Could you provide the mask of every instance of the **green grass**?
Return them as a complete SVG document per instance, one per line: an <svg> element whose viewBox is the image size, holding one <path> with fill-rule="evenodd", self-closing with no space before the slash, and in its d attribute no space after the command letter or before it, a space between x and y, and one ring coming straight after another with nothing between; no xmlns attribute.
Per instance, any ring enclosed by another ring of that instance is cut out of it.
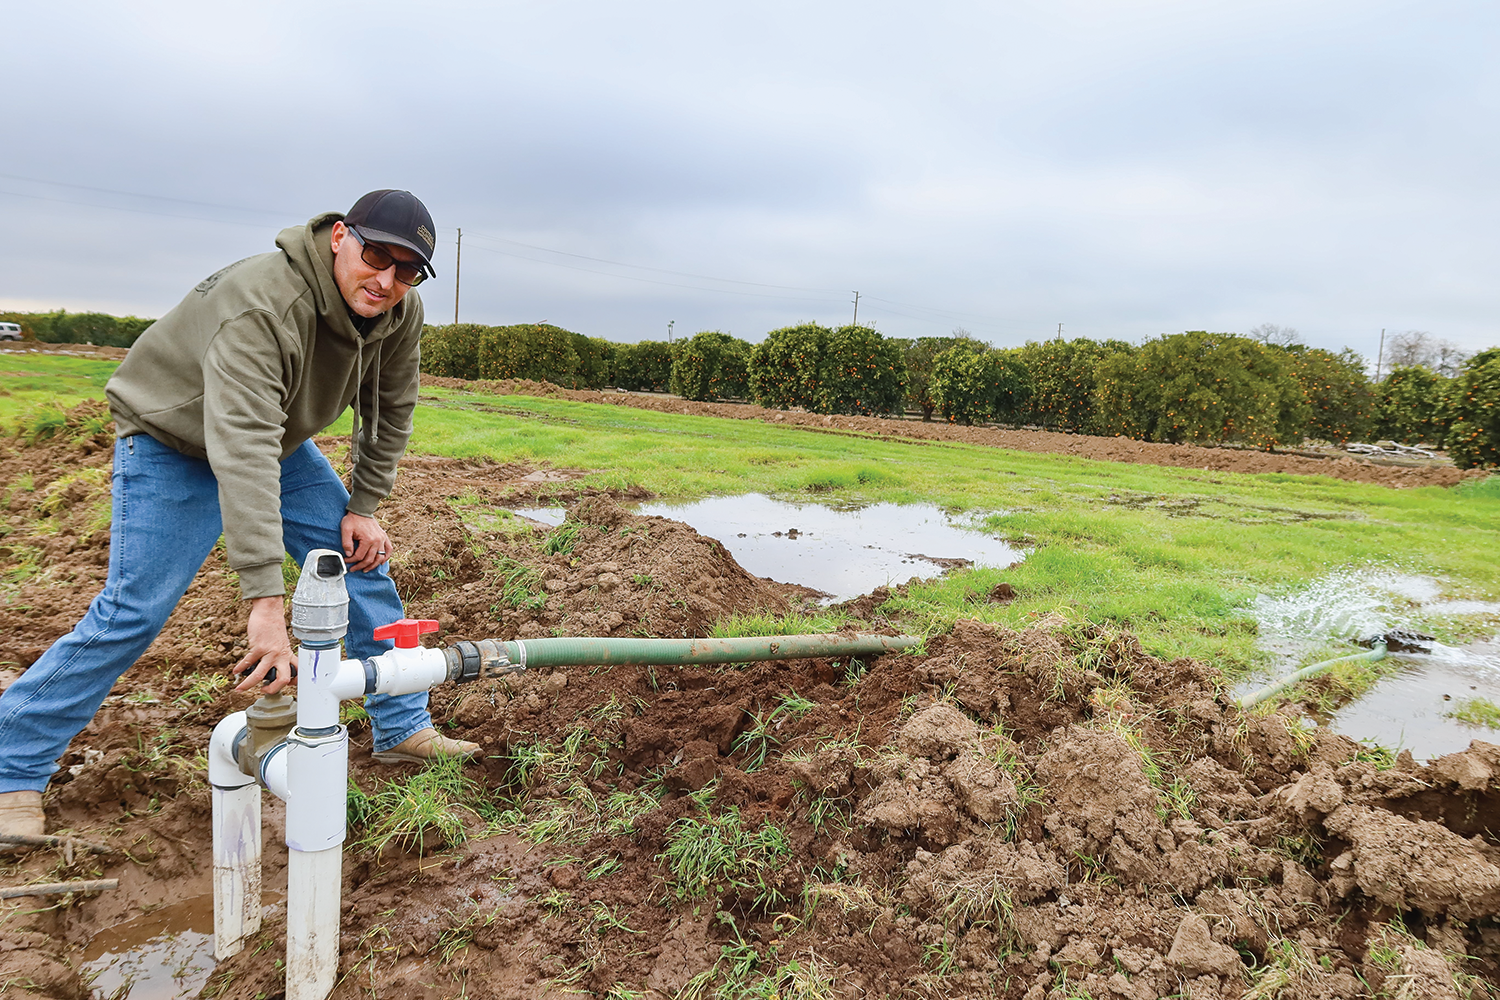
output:
<svg viewBox="0 0 1500 1000"><path fill-rule="evenodd" d="M466 817L489 819L495 811L493 803L483 786L464 772L466 759L456 756L438 758L410 776L381 782L374 794L367 794L350 782L348 809L351 825L363 829L358 844L377 853L394 843L423 855L433 848L460 844L466 839Z"/></svg>
<svg viewBox="0 0 1500 1000"><path fill-rule="evenodd" d="M42 406L53 408L68 408L86 399L103 399L103 387L118 363L110 360L52 355L35 355L0 352L0 424L10 427L23 414Z"/></svg>
<svg viewBox="0 0 1500 1000"><path fill-rule="evenodd" d="M428 388L417 411L412 451L456 457L483 457L595 470L568 488L640 486L671 500L756 491L789 499L855 502L925 502L980 514L989 533L1028 547L1027 559L1014 570L971 569L920 585L886 608L912 630L935 631L964 616L1019 627L1052 610L1132 629L1152 654L1204 658L1237 675L1261 659L1246 605L1256 593L1285 593L1340 567L1376 565L1443 578L1454 597L1500 599L1500 568L1489 555L1500 547L1500 477L1449 490L1433 487L1399 490L1315 476L1240 474L1096 461L1066 455L1025 453L954 443L897 440L546 398L489 395ZM0 378L14 395L0 398L0 416L16 411L16 390L27 378L4 379L5 371L39 372L52 395L96 396L110 363L85 359L0 356ZM983 596L1003 579L1018 595L1007 605L989 604ZM554 548L566 546L565 532L548 538ZM347 414L331 432L347 432Z"/></svg>
<svg viewBox="0 0 1500 1000"><path fill-rule="evenodd" d="M775 907L787 901L770 876L793 852L785 831L769 821L754 829L743 826L737 809L731 808L718 816L685 817L677 820L668 829L665 848L659 859L668 869L670 887L678 900L692 900L732 893L752 900L751 905L757 907Z"/></svg>
<svg viewBox="0 0 1500 1000"><path fill-rule="evenodd" d="M643 486L671 499L753 491L800 500L932 502L956 511L993 512L982 521L992 534L1034 547L1023 564L1014 570L975 569L918 586L886 610L901 612L910 626L935 631L964 616L1019 626L1052 609L1069 608L1094 621L1126 624L1157 655L1207 658L1237 674L1258 661L1255 628L1243 609L1255 593L1286 591L1341 566L1377 564L1443 577L1455 593L1493 599L1500 591L1500 572L1486 556L1500 539L1500 488L1487 482L1451 491L1433 487L1398 490L1314 476L1232 474L1016 452L958 444L913 442L540 398L487 396L425 389L413 448L458 457L486 456L598 470L585 483L603 487ZM1008 606L989 605L981 597L1003 578L1019 595Z"/></svg>
<svg viewBox="0 0 1500 1000"><path fill-rule="evenodd" d="M1452 710L1444 713L1445 717L1454 719L1465 724L1493 729L1500 729L1500 705L1481 697L1475 697L1458 701Z"/></svg>

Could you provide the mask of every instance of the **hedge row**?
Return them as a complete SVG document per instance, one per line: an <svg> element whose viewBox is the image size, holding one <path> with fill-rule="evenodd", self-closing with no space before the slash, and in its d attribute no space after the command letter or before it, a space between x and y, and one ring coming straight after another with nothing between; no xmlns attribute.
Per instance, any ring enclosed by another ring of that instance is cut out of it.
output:
<svg viewBox="0 0 1500 1000"><path fill-rule="evenodd" d="M1419 366L1399 366L1377 387L1376 426L1379 435L1407 444L1429 444L1445 447L1457 465L1464 468L1500 465L1500 348L1490 348L1469 358L1456 376L1449 378Z"/></svg>
<svg viewBox="0 0 1500 1000"><path fill-rule="evenodd" d="M0 313L0 321L16 323L22 327L23 337L46 343L91 344L98 346L129 347L155 320L130 316L118 317L101 313L70 313L64 310L42 313L24 313L14 312Z"/></svg>
<svg viewBox="0 0 1500 1000"><path fill-rule="evenodd" d="M999 351L964 336L900 340L859 325L831 328L805 323L772 331L756 346L714 330L671 344L650 341L621 345L546 324L429 326L422 337L422 369L433 374L472 379L525 378L576 388L618 387L634 391L671 391L693 400L749 399L771 408L801 407L815 413L888 414L911 408L958 423L1002 422L1078 433L1117 434L1160 442L1241 442L1262 447L1300 443L1305 437L1333 441L1384 439L1446 447L1461 467L1500 465L1500 348L1479 352L1451 379L1421 366L1398 366L1380 383L1372 384L1355 352L1276 346L1233 334L1196 331L1159 337L1137 347L1120 341L1052 340ZM0 314L0 319L21 324L25 335L45 342L129 346L152 323L149 319L61 311Z"/></svg>
<svg viewBox="0 0 1500 1000"><path fill-rule="evenodd" d="M600 338L592 338L545 323L502 326L459 324L425 327L421 342L422 370L431 374L468 379L526 379L549 382L568 388L603 388L614 383L616 345Z"/></svg>
<svg viewBox="0 0 1500 1000"><path fill-rule="evenodd" d="M1360 355L1299 346L1281 347L1233 334L1195 331L1155 338L1137 347L1121 341L1052 340L999 351L965 337L888 339L869 327L830 328L806 323L773 331L755 346L716 331L674 344L611 345L545 326L434 328L424 340L424 370L467 377L527 377L594 386L604 377L624 389L676 392L690 399L749 398L772 409L798 407L820 413L887 414L910 408L957 423L1002 422L1076 433L1115 434L1168 443L1238 442L1260 447L1300 444L1306 437L1331 441L1383 439L1447 446L1460 466L1500 465L1500 349L1479 353L1451 380L1421 367L1398 367L1377 385L1368 380ZM603 354L587 378L582 373L580 345L591 342Z"/></svg>

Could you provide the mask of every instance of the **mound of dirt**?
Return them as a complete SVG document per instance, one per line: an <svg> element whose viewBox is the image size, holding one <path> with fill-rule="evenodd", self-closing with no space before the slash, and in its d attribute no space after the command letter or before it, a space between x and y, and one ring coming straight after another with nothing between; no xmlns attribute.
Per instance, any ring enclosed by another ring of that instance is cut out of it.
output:
<svg viewBox="0 0 1500 1000"><path fill-rule="evenodd" d="M672 396L623 392L618 390L568 390L549 383L526 380L474 381L423 375L423 385L502 395L553 396L572 400L654 410L658 412L759 421L835 433L895 439L951 441L1037 453L1066 454L1096 460L1158 465L1222 472L1316 475L1399 488L1436 485L1448 486L1490 474L1482 469L1460 470L1445 462L1423 462L1408 466L1396 466L1337 452L1320 459L1311 452L1269 452L1235 448L1145 442L1122 437L1107 437L1036 430L971 427L909 419L814 414L796 410L774 410L747 403L698 403Z"/></svg>
<svg viewBox="0 0 1500 1000"><path fill-rule="evenodd" d="M346 851L338 997L1003 997L1046 998L1459 996L1492 993L1500 979L1500 747L1483 743L1423 766L1279 716L1240 712L1211 666L1149 657L1131 635L1052 615L1019 632L963 620L913 655L706 667L572 667L433 691L439 725L487 749L459 778L373 764L365 723L353 721L351 825ZM407 464L388 521L399 554L392 571L416 615L440 618L449 638L557 634L698 634L727 613L794 608L797 592L748 575L716 542L672 521L635 515L556 470L420 459ZM121 880L113 893L0 901L0 990L69 999L89 996L80 956L94 935L140 912L211 893L208 789L198 759L214 722L248 703L218 680L241 628L231 578L215 554L161 642L130 671L66 756L47 794L50 827L113 846L114 854L44 850L0 861L0 886L104 877ZM0 455L9 565L33 567L5 593L1 684L68 626L96 587L105 543L95 517L107 455L84 409L55 438ZM202 996L240 1000L279 996L286 922L283 808L266 796L266 926L252 947L191 981ZM543 530L500 509L546 496L571 504L563 527Z"/></svg>

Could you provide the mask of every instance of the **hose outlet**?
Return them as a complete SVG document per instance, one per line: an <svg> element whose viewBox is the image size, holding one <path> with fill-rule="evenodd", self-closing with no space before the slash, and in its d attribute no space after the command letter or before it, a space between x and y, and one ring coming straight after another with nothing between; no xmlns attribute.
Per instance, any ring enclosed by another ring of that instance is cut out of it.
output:
<svg viewBox="0 0 1500 1000"><path fill-rule="evenodd" d="M312 647L326 648L334 646L346 635L348 626L348 597L345 579L346 569L342 555L332 550L316 549L307 554L293 597L291 631L300 643Z"/></svg>

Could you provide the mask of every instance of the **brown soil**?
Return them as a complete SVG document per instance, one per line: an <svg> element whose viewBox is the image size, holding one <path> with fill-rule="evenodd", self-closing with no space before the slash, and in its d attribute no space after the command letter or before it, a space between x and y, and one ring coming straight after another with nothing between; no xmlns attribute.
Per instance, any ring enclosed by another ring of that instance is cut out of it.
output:
<svg viewBox="0 0 1500 1000"><path fill-rule="evenodd" d="M548 383L523 380L479 381L423 376L423 384L487 393L550 396L579 401L648 409L660 412L750 420L838 433L894 439L951 441L1031 452L1067 454L1089 459L1232 472L1319 475L1392 487L1447 486L1489 474L1484 470L1459 470L1446 461L1414 460L1411 465L1385 464L1329 449L1326 458L1311 457L1317 452L1302 450L1297 453L1256 451L1235 447L1159 444L1119 437L1101 437L1036 430L965 426L917 420L819 414L769 409L746 403L697 403L673 396L605 390L567 390Z"/></svg>
<svg viewBox="0 0 1500 1000"><path fill-rule="evenodd" d="M713 997L692 985L705 975L724 997L1234 997L1487 996L1500 981L1500 747L1482 743L1424 766L1383 756L1280 715L1250 715L1229 706L1220 674L1195 661L1162 662L1143 653L1132 637L1051 616L1020 632L964 621L916 654L859 662L815 660L725 668L572 668L434 691L439 723L486 746L445 828L397 829L377 848L382 813L355 822L346 847L340 997ZM407 463L384 516L400 554L393 569L414 614L445 623L437 642L488 635L611 634L699 635L725 613L795 608L798 592L748 575L719 544L674 521L636 516L552 470L420 458ZM103 857L46 849L0 864L0 886L102 876L121 880L111 893L0 901L0 996L88 997L78 963L90 937L144 910L210 892L209 795L196 757L217 720L248 702L209 681L234 659L242 621L229 573L216 553L157 644L131 669L68 754L47 795L50 826L118 849ZM0 684L8 683L81 613L103 573L107 537L97 521L108 439L64 437L0 453L5 567L17 570L0 607ZM216 967L201 995L245 999L280 996L285 903L273 902L256 946ZM371 763L365 726L353 722L352 780L368 795L414 772ZM694 835L739 848L705 875L676 874L667 860ZM570 504L569 525L544 532L496 510L543 496ZM282 811L266 797L266 888L285 889ZM877 593L849 606L887 632Z"/></svg>
<svg viewBox="0 0 1500 1000"><path fill-rule="evenodd" d="M84 344L56 344L30 340L0 342L0 351L23 353L36 352L101 357L119 360L124 358L128 353L128 348L122 348Z"/></svg>

